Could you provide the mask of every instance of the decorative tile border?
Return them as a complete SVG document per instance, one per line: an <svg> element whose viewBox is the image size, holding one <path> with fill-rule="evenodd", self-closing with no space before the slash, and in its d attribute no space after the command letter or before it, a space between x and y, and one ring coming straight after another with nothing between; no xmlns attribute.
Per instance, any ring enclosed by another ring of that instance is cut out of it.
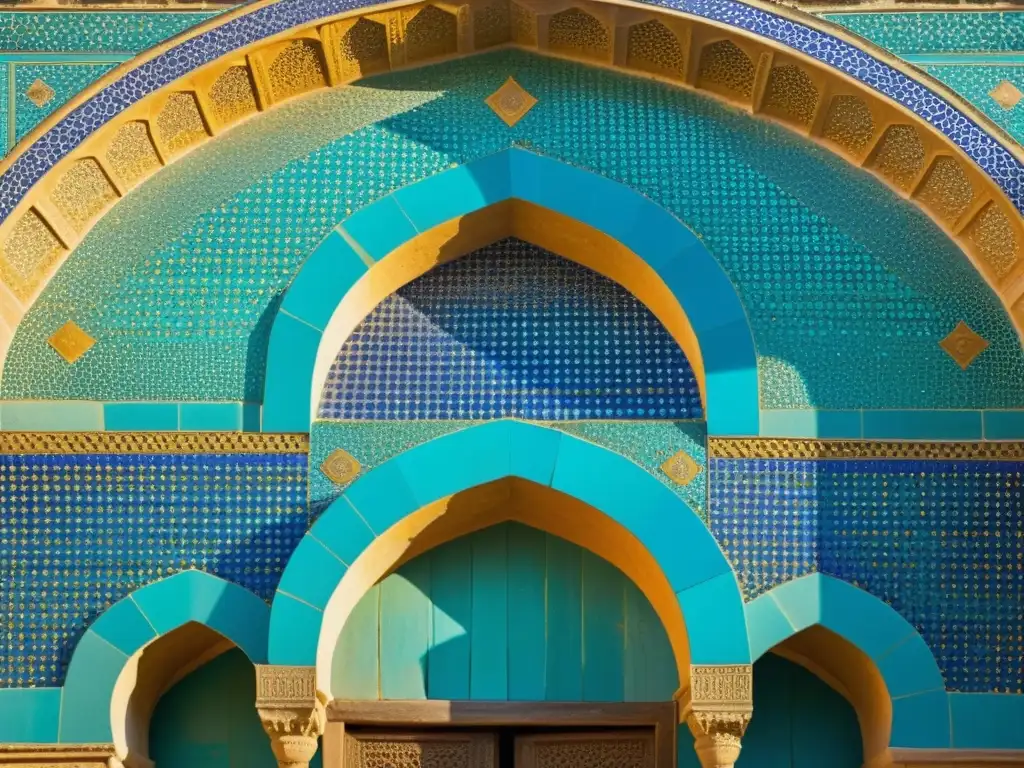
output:
<svg viewBox="0 0 1024 768"><path fill-rule="evenodd" d="M905 442L812 440L796 439L731 438L708 437L708 459L720 458L733 459L873 459L1013 461L1024 460L1024 443L1018 441L974 443L962 442Z"/></svg>
<svg viewBox="0 0 1024 768"><path fill-rule="evenodd" d="M309 451L308 434L279 434L212 432L5 432L0 434L0 454L229 454L241 453L262 454L303 454Z"/></svg>
<svg viewBox="0 0 1024 768"><path fill-rule="evenodd" d="M372 5L371 0L280 0L275 3L228 14L222 22L140 64L76 108L13 160L0 177L0 218L6 218L34 184L63 157L107 121L147 95L219 57L292 28ZM743 30L790 47L851 76L910 109L953 141L995 181L1018 209L1024 211L1024 165L1012 152L973 120L923 84L853 44L776 13L732 0L650 0L650 5L677 11Z"/></svg>

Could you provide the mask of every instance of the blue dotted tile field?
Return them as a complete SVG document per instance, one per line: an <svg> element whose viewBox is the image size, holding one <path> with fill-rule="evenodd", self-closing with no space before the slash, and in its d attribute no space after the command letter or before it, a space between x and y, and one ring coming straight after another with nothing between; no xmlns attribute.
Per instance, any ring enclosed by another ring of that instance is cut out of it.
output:
<svg viewBox="0 0 1024 768"><path fill-rule="evenodd" d="M547 421L556 420L653 418L682 420L702 418L700 395L694 373L679 346L649 310L622 287L588 269L517 239L504 240L437 268L394 293L365 318L341 347L327 377L319 407L319 418L350 420L471 420L510 417Z"/></svg>
<svg viewBox="0 0 1024 768"><path fill-rule="evenodd" d="M712 530L736 570L748 600L794 578L816 572L840 578L884 600L916 627L936 656L948 688L953 691L1019 693L1024 689L1024 594L1020 580L1024 549L1019 525L1024 509L1021 486L1024 463L985 461L969 462L890 460L852 461L771 459L711 459L710 514Z"/></svg>
<svg viewBox="0 0 1024 768"><path fill-rule="evenodd" d="M55 111L89 84L117 65L113 63L90 64L84 63L62 63L60 64L12 64L14 71L15 96L13 105L15 120L15 135L11 140L12 144L20 140L42 120ZM28 89L38 78L54 91L54 96L41 106L35 104L27 95Z"/></svg>
<svg viewBox="0 0 1024 768"><path fill-rule="evenodd" d="M1024 11L991 12L957 12L909 12L835 13L823 14L823 17L897 54L908 54L986 52L1012 52L1024 50Z"/></svg>
<svg viewBox="0 0 1024 768"><path fill-rule="evenodd" d="M0 395L9 399L172 400L261 401L268 328L282 294L300 265L337 223L384 195L452 166L520 145L601 174L645 194L687 224L721 263L745 307L759 358L761 402L763 408L1014 408L1024 405L1024 359L1018 337L1001 306L955 245L925 215L901 202L878 182L790 133L659 83L510 51L369 80L375 87L327 90L243 124L128 195L92 230L47 287L17 330L0 387ZM511 131L483 102L511 74L540 101ZM63 363L46 342L68 319L71 306L76 322L99 341L74 367ZM964 372L938 344L962 319L990 345Z"/></svg>
<svg viewBox="0 0 1024 768"><path fill-rule="evenodd" d="M111 118L159 88L218 58L243 46L306 23L369 5L368 0L283 0L230 20L210 32L192 38L139 66L104 89L83 106L73 111L17 158L0 179L0 217L6 217L35 182L62 157ZM978 125L923 85L844 40L770 12L732 0L651 0L650 5L674 9L764 36L835 67L907 107L948 136L1000 186L1019 209L1024 209L1024 183L1021 164L1009 149L983 131Z"/></svg>
<svg viewBox="0 0 1024 768"><path fill-rule="evenodd" d="M0 603L4 623L0 635L0 687L59 686L77 640L92 621L115 602L148 583L186 568L197 568L244 586L269 601L289 556L307 529L305 454L152 455L102 455L0 455L0 574Z"/></svg>
<svg viewBox="0 0 1024 768"><path fill-rule="evenodd" d="M108 53L137 54L191 27L217 15L220 11L179 11L171 12L149 11L9 11L0 11L0 51L67 53Z"/></svg>

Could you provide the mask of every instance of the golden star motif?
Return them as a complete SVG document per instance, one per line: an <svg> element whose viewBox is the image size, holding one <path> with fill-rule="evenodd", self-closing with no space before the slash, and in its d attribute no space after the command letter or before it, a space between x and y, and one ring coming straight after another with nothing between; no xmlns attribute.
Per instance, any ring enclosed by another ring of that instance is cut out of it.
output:
<svg viewBox="0 0 1024 768"><path fill-rule="evenodd" d="M999 104L1003 109L1008 110L1012 109L1024 96L1024 95L1014 84L1007 80L1003 80L991 91L989 92L989 96Z"/></svg>
<svg viewBox="0 0 1024 768"><path fill-rule="evenodd" d="M72 364L82 357L97 341L72 321L68 321L47 340L49 344L67 363Z"/></svg>
<svg viewBox="0 0 1024 768"><path fill-rule="evenodd" d="M536 105L537 100L521 86L510 76L501 87L484 101L510 128L518 122Z"/></svg>
<svg viewBox="0 0 1024 768"><path fill-rule="evenodd" d="M336 449L325 459L320 468L324 475L335 484L342 485L355 478L361 471L361 465L352 455L341 449Z"/></svg>
<svg viewBox="0 0 1024 768"><path fill-rule="evenodd" d="M966 370L974 360L980 354L989 346L989 342L976 333L962 320L939 344L962 369Z"/></svg>
<svg viewBox="0 0 1024 768"><path fill-rule="evenodd" d="M662 471L674 482L680 485L686 485L693 481L701 471L701 467L684 451L680 450L661 465Z"/></svg>
<svg viewBox="0 0 1024 768"><path fill-rule="evenodd" d="M42 107L54 97L55 91L47 84L42 80L37 78L29 87L25 92L27 97L38 107Z"/></svg>

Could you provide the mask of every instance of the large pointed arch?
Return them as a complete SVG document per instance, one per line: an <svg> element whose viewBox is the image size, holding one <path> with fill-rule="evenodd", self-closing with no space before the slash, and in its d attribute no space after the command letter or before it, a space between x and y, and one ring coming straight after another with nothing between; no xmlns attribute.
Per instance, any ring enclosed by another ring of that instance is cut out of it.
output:
<svg viewBox="0 0 1024 768"><path fill-rule="evenodd" d="M757 363L751 332L735 290L713 256L684 225L659 206L625 186L545 156L515 149L441 173L398 191L357 212L330 234L303 266L285 296L270 335L262 424L265 431L306 431L315 413L320 392L337 349L365 314L389 294L445 259L456 257L511 233L593 268L625 286L654 312L684 349L700 384L711 435L757 435L759 414ZM497 211L494 207L510 200L528 203L529 209ZM545 212L559 216L557 222L545 218Z"/></svg>
<svg viewBox="0 0 1024 768"><path fill-rule="evenodd" d="M684 687L688 684L691 664L749 664L749 651L742 597L733 571L703 521L679 497L651 475L617 453L551 429L508 419L475 426L419 445L362 475L325 511L297 547L284 572L272 605L269 647L270 663L316 665L320 689L329 692L332 648L350 612L368 588L416 548L417 537L432 522L447 513L444 504L454 494L508 478L526 481L582 503L571 525L551 532L585 545L593 541L587 530L594 525L612 526L620 532L605 551L594 551L626 572L650 600L668 632Z"/></svg>

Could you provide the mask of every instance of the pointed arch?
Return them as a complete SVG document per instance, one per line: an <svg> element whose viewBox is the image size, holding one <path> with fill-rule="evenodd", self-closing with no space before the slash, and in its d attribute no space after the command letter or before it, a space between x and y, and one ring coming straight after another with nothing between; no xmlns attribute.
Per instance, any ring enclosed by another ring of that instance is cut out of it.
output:
<svg viewBox="0 0 1024 768"><path fill-rule="evenodd" d="M426 442L386 462L359 478L327 509L297 547L286 568L272 605L269 647L270 663L316 665L319 686L326 692L330 689L330 663L335 641L351 611L367 589L410 553L423 550L417 537L448 512L446 505L453 495L508 478L557 492L574 504L565 526L549 531L587 547L625 572L648 597L668 632L684 687L688 684L690 664L748 664L749 657L743 601L735 575L703 521L683 501L656 478L618 454L555 430L509 419L482 424ZM599 526L608 534L594 535Z"/></svg>

